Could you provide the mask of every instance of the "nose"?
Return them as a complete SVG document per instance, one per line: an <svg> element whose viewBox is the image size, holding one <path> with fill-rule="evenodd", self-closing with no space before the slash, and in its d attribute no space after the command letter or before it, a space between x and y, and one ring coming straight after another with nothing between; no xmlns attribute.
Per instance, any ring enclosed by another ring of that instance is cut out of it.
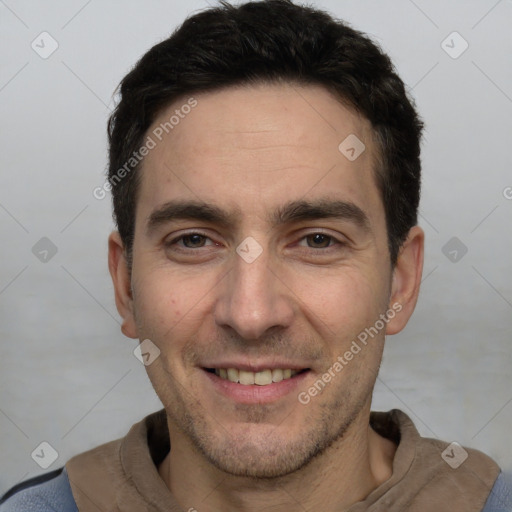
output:
<svg viewBox="0 0 512 512"><path fill-rule="evenodd" d="M259 340L269 329L284 328L291 326L294 314L292 294L281 276L276 265L272 265L267 250L263 252L254 262L248 263L236 254L234 260L232 269L219 284L220 288L214 312L215 321L220 327L234 329L242 339L250 341Z"/></svg>

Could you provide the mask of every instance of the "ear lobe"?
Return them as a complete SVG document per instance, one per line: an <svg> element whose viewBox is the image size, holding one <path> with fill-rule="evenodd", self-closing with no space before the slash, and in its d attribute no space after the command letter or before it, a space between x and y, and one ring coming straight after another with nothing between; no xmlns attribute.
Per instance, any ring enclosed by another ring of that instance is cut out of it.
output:
<svg viewBox="0 0 512 512"><path fill-rule="evenodd" d="M123 320L121 330L126 336L134 339L138 338L133 308L133 299L131 289L131 278L130 273L126 259L125 249L119 233L117 232L112 232L109 237L108 242L108 264L109 270L114 286L116 307Z"/></svg>
<svg viewBox="0 0 512 512"><path fill-rule="evenodd" d="M399 312L387 323L386 334L390 335L398 333L405 327L415 308L420 288L423 267L424 247L424 232L419 226L415 226L410 230L406 240L401 248L393 273L390 301L389 307Z"/></svg>

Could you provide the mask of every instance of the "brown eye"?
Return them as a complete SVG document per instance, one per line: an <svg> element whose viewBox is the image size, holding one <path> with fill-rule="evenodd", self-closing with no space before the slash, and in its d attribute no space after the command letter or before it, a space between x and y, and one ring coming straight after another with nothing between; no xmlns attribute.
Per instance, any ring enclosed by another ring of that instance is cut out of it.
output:
<svg viewBox="0 0 512 512"><path fill-rule="evenodd" d="M189 235L185 235L181 238L184 246L188 248L197 248L202 247L204 246L206 241L206 237L202 235L198 234L191 234Z"/></svg>
<svg viewBox="0 0 512 512"><path fill-rule="evenodd" d="M309 247L316 248L325 248L329 246L332 240L332 237L325 235L321 233L317 233L306 236L306 239Z"/></svg>

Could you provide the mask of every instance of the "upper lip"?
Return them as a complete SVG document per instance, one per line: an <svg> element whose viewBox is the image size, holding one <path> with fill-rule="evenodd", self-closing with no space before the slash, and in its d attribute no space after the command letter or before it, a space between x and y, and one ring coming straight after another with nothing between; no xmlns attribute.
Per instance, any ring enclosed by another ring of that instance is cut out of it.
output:
<svg viewBox="0 0 512 512"><path fill-rule="evenodd" d="M265 362L229 361L213 362L201 365L202 368L226 369L233 368L244 371L248 371L256 373L265 370L281 369L302 370L309 368L309 366L290 362L280 361L274 361Z"/></svg>

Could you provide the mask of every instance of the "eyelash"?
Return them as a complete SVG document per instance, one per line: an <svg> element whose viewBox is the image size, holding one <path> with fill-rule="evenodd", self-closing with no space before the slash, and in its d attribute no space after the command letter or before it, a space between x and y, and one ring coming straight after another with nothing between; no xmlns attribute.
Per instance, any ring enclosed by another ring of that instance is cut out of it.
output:
<svg viewBox="0 0 512 512"><path fill-rule="evenodd" d="M330 243L327 247L321 247L317 248L311 247L307 247L307 249L311 249L315 252L320 251L324 253L329 252L335 247L341 248L347 245L346 243L334 237L334 236L320 230L308 233L301 237L300 241L307 239L309 237L317 235L321 235L328 238ZM181 235L165 243L165 248L170 248L177 245L178 242L183 241L184 238L197 235L209 240L213 241L207 234L199 231L192 231ZM185 253L197 252L198 249L204 249L205 245L197 248L181 247L178 250ZM214 241L213 246L218 245ZM205 246L208 247L212 246Z"/></svg>
<svg viewBox="0 0 512 512"><path fill-rule="evenodd" d="M211 240L211 238L206 234L199 231L192 231L192 232L181 234L180 236L173 239L168 242L164 243L166 247L170 247L177 244L177 242L182 241L184 238L189 237L196 235L198 235L204 238ZM183 247L179 249L185 252L192 251L196 251L197 249ZM204 247L199 247L198 249L202 249Z"/></svg>

